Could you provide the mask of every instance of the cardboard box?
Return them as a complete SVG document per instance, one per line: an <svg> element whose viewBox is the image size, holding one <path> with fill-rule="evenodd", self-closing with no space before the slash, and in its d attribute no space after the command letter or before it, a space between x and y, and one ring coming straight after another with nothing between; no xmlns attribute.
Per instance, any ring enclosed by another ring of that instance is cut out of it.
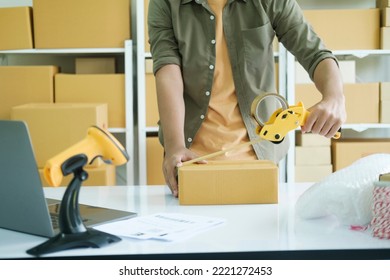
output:
<svg viewBox="0 0 390 280"><path fill-rule="evenodd" d="M380 45L380 9L331 9L329 10L305 10L304 15L309 23L313 26L315 32L321 37L328 48L335 50L350 50L361 49L365 50L372 49L379 49Z"/></svg>
<svg viewBox="0 0 390 280"><path fill-rule="evenodd" d="M146 74L145 79L145 87L146 93L145 91L146 105L145 111L146 113L146 126L150 126L154 127L158 125L159 117L158 105L157 100L157 94L156 90L155 77L152 71L152 60L146 60L145 69Z"/></svg>
<svg viewBox="0 0 390 280"><path fill-rule="evenodd" d="M381 101L386 100L390 100L390 82L381 82L380 85L380 99Z"/></svg>
<svg viewBox="0 0 390 280"><path fill-rule="evenodd" d="M355 123L379 123L379 83L358 83L354 84L344 84L344 92L346 103L347 118L346 123L350 124ZM302 101L306 108L310 107L321 100L321 95L313 84L308 84L304 85L296 85L295 90L295 103Z"/></svg>
<svg viewBox="0 0 390 280"><path fill-rule="evenodd" d="M12 107L28 103L38 102L41 103L54 103L54 75L60 70L55 66L0 66L0 119L10 119L11 109Z"/></svg>
<svg viewBox="0 0 390 280"><path fill-rule="evenodd" d="M380 48L383 49L390 49L390 27L381 27L380 32L381 39Z"/></svg>
<svg viewBox="0 0 390 280"><path fill-rule="evenodd" d="M125 40L131 39L131 21L130 0L85 0L81 1L77 0L56 1L50 0L33 0L33 8L35 48L123 48Z"/></svg>
<svg viewBox="0 0 390 280"><path fill-rule="evenodd" d="M0 8L0 50L28 49L33 49L32 17L32 7L11 7L9 8Z"/></svg>
<svg viewBox="0 0 390 280"><path fill-rule="evenodd" d="M332 141L332 155L334 171L336 171L346 167L350 165L359 159L372 154L379 153L390 153L390 141L387 139L339 139L336 141Z"/></svg>
<svg viewBox="0 0 390 280"><path fill-rule="evenodd" d="M38 167L43 168L47 160L85 138L89 127L95 125L107 129L107 104L53 104L35 103L12 107L12 119L17 120L24 120L28 125ZM94 162L97 166L99 161Z"/></svg>
<svg viewBox="0 0 390 280"><path fill-rule="evenodd" d="M278 202L278 169L276 165L269 161L264 161L210 161L206 164L194 164L183 166L178 169L179 196L179 203L182 205L208 205L231 204L270 204Z"/></svg>
<svg viewBox="0 0 390 280"><path fill-rule="evenodd" d="M380 122L383 123L390 123L390 100L384 100L380 102Z"/></svg>
<svg viewBox="0 0 390 280"><path fill-rule="evenodd" d="M381 27L383 27L390 26L390 8L386 7L381 9Z"/></svg>
<svg viewBox="0 0 390 280"><path fill-rule="evenodd" d="M295 144L298 146L302 146L306 147L317 146L315 147L322 146L329 146L331 145L331 141L330 139L318 134L309 133L305 133L303 134L299 131L297 131L295 135Z"/></svg>
<svg viewBox="0 0 390 280"><path fill-rule="evenodd" d="M116 62L114 57L103 57L101 58L76 58L75 63L75 70L76 74L115 74L116 72Z"/></svg>
<svg viewBox="0 0 390 280"><path fill-rule="evenodd" d="M82 186L112 186L116 185L116 168L114 165L102 164L100 166L94 167L85 167L84 169L88 174L88 179L82 183ZM64 176L60 186L68 186L73 177L72 173L71 175ZM43 187L51 187L44 178L43 173L43 169L39 169L39 173Z"/></svg>
<svg viewBox="0 0 390 280"><path fill-rule="evenodd" d="M146 137L146 145L147 167L147 185L164 185L166 184L162 169L163 161L164 150L162 146L159 141L158 137Z"/></svg>
<svg viewBox="0 0 390 280"><path fill-rule="evenodd" d="M149 36L148 31L148 23L147 25L148 12L149 0L144 0L144 29L145 43L144 41L145 48L145 52L150 52Z"/></svg>
<svg viewBox="0 0 390 280"><path fill-rule="evenodd" d="M345 83L355 83L356 81L356 62L352 60L350 61L338 61L339 67L344 84ZM314 82L310 79L309 75L299 62L296 62L295 67L295 83L298 84L311 84Z"/></svg>
<svg viewBox="0 0 390 280"><path fill-rule="evenodd" d="M298 182L318 182L324 179L332 173L333 168L331 164L327 164L329 165L296 165L295 168L295 181Z"/></svg>
<svg viewBox="0 0 390 280"><path fill-rule="evenodd" d="M108 107L108 124L110 128L125 128L125 78L124 74L85 74L81 75L69 74L57 74L55 77L55 103L106 103Z"/></svg>
<svg viewBox="0 0 390 280"><path fill-rule="evenodd" d="M295 164L298 165L327 165L331 164L331 150L330 146L323 146L325 147L317 146L319 147L314 146L310 147L311 146L305 147L304 147L299 146L295 147Z"/></svg>

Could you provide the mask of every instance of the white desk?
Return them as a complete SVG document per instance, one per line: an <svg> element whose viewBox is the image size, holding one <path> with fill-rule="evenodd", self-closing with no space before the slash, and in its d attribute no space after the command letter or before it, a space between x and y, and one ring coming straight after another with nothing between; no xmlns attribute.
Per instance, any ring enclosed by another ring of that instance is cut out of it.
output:
<svg viewBox="0 0 390 280"><path fill-rule="evenodd" d="M109 246L97 249L75 249L46 255L42 257L119 258L147 258L151 256L165 258L195 258L206 253L217 253L212 258L270 258L277 259L302 258L306 259L317 258L383 258L390 259L390 240L382 240L371 237L369 233L352 231L347 227L339 224L335 217L330 217L314 220L302 220L296 217L294 209L295 201L304 190L308 188L311 184L280 184L279 203L271 205L237 205L215 206L180 206L177 199L172 196L167 187L159 186L144 186L82 187L79 200L81 203L137 212L139 216L163 212L181 213L226 218L228 222L221 226L199 234L184 241L171 243L151 240L143 241L126 238L119 242ZM47 240L41 237L0 229L0 258L4 259L32 257L25 251ZM45 188L46 197L61 199L65 188Z"/></svg>

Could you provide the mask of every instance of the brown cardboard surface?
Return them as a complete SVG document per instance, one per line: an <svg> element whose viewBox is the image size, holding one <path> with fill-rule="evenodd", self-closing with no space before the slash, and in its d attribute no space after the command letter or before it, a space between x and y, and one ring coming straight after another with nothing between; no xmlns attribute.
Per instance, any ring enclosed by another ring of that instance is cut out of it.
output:
<svg viewBox="0 0 390 280"><path fill-rule="evenodd" d="M147 167L147 185L166 185L162 169L163 159L163 155L164 151L159 141L158 137L146 137L146 145Z"/></svg>
<svg viewBox="0 0 390 280"><path fill-rule="evenodd" d="M296 146L295 149L295 164L298 165L326 165L331 164L331 150L330 146Z"/></svg>
<svg viewBox="0 0 390 280"><path fill-rule="evenodd" d="M382 27L389 26L390 26L390 8L386 7L381 9L381 25Z"/></svg>
<svg viewBox="0 0 390 280"><path fill-rule="evenodd" d="M116 168L114 165L102 164L100 166L94 167L85 167L84 169L88 174L88 179L83 182L81 186L112 186L116 185ZM64 176L60 186L68 186L70 182L73 178L74 175ZM43 169L38 169L41 180L43 187L49 187L48 183L45 180L43 174Z"/></svg>
<svg viewBox="0 0 390 280"><path fill-rule="evenodd" d="M38 167L43 168L47 160L85 138L87 134L87 130L90 126L94 125L107 129L107 104L101 104L41 104L35 103L12 107L12 119L17 120L24 120L28 126L35 155ZM97 160L95 164L99 163Z"/></svg>
<svg viewBox="0 0 390 280"><path fill-rule="evenodd" d="M327 164L329 165L296 165L295 168L295 182L318 182L324 179L332 173L333 168L331 164Z"/></svg>
<svg viewBox="0 0 390 280"><path fill-rule="evenodd" d="M390 100L384 100L380 102L380 122L383 123L390 123Z"/></svg>
<svg viewBox="0 0 390 280"><path fill-rule="evenodd" d="M344 84L344 92L346 105L347 117L346 123L379 123L379 83L358 83L354 84ZM306 108L310 107L321 100L321 95L314 84L301 84L295 86L295 102L302 101Z"/></svg>
<svg viewBox="0 0 390 280"><path fill-rule="evenodd" d="M389 100L390 102L390 82L381 82L380 85L380 99L381 101L385 100Z"/></svg>
<svg viewBox="0 0 390 280"><path fill-rule="evenodd" d="M125 40L131 39L131 21L130 0L85 0L81 1L77 0L56 1L50 0L33 0L33 8L35 47L38 48L123 48Z"/></svg>
<svg viewBox="0 0 390 280"><path fill-rule="evenodd" d="M322 38L327 47L334 50L379 49L380 45L380 9L333 9L327 10L323 9L321 10L305 10L304 15L308 21L313 27L315 32Z"/></svg>
<svg viewBox="0 0 390 280"><path fill-rule="evenodd" d="M194 164L183 166L178 169L179 194L179 203L182 205L208 205L231 204L257 204L278 203L278 169L276 165L269 161L259 161L210 161L206 164Z"/></svg>
<svg viewBox="0 0 390 280"><path fill-rule="evenodd" d="M124 74L84 74L80 75L70 74L57 74L55 77L55 103L106 103L108 107L108 124L110 128L125 128L125 78Z"/></svg>
<svg viewBox="0 0 390 280"><path fill-rule="evenodd" d="M11 7L9 8L0 8L0 50L27 49L33 49L32 12L32 7Z"/></svg>
<svg viewBox="0 0 390 280"><path fill-rule="evenodd" d="M157 99L157 94L156 90L155 77L153 73L152 72L152 61L150 60L146 60L145 68L146 72L145 81L145 87L146 93L145 91L146 105L146 126L156 126L158 125L159 115Z"/></svg>
<svg viewBox="0 0 390 280"><path fill-rule="evenodd" d="M381 39L380 44L380 48L383 49L390 49L390 27L381 27L380 32Z"/></svg>
<svg viewBox="0 0 390 280"><path fill-rule="evenodd" d="M60 70L55 66L0 66L0 119L10 119L11 109L12 107L28 103L38 102L41 103L54 103L54 75Z"/></svg>
<svg viewBox="0 0 390 280"><path fill-rule="evenodd" d="M100 58L76 58L75 63L75 70L76 74L115 74L116 72L116 62L114 57L102 57Z"/></svg>
<svg viewBox="0 0 390 280"><path fill-rule="evenodd" d="M332 156L334 171L336 171L346 167L350 165L357 160L366 156L377 153L390 153L390 141L387 139L339 139L332 142Z"/></svg>
<svg viewBox="0 0 390 280"><path fill-rule="evenodd" d="M309 133L305 133L303 134L299 131L297 131L295 135L295 142L297 146L302 146L306 147L315 146L319 147L320 146L329 146L331 145L331 141L330 139L318 134Z"/></svg>
<svg viewBox="0 0 390 280"><path fill-rule="evenodd" d="M149 0L144 0L144 26L145 42L144 41L145 52L150 52L149 36L148 33L148 26L147 22L148 12Z"/></svg>

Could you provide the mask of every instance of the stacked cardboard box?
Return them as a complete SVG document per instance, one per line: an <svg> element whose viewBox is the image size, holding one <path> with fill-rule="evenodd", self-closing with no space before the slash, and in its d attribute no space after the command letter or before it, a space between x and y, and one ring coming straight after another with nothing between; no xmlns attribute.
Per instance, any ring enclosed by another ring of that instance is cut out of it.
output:
<svg viewBox="0 0 390 280"><path fill-rule="evenodd" d="M0 8L0 50L42 48L123 48L125 40L131 39L131 0L118 0L114 1L104 0L85 0L81 1L77 0L58 1L46 0L34 0L32 7L22 7Z"/></svg>
<svg viewBox="0 0 390 280"><path fill-rule="evenodd" d="M48 160L86 137L88 128L93 125L106 129L107 127L107 104L82 104L78 103L74 104L38 103L32 103L23 105L12 107L11 119L25 121L28 126L38 168L40 173ZM86 185L115 185L115 169L111 166L102 163L101 159L97 159L92 164L87 166L86 170L89 174L89 179L82 184ZM61 185L65 185L70 180L64 180ZM48 185L43 179L43 185Z"/></svg>
<svg viewBox="0 0 390 280"><path fill-rule="evenodd" d="M81 1L77 0L58 1L46 0L33 0L34 37L35 48L124 48L124 41L131 38L130 0L118 0L114 1L104 0L85 0Z"/></svg>
<svg viewBox="0 0 390 280"><path fill-rule="evenodd" d="M330 10L305 10L304 15L313 27L315 32L324 40L325 45L329 48L334 50L379 49L380 45L380 13L379 9L332 9Z"/></svg>
<svg viewBox="0 0 390 280"><path fill-rule="evenodd" d="M146 117L146 126L152 127L156 127L159 119L159 114L157 100L157 94L156 90L155 77L153 73L153 64L152 60L146 60L145 63L145 99L145 103L146 109L145 107Z"/></svg>
<svg viewBox="0 0 390 280"><path fill-rule="evenodd" d="M57 74L55 77L55 103L106 103L108 106L108 126L111 128L125 128L125 78L124 74Z"/></svg>
<svg viewBox="0 0 390 280"><path fill-rule="evenodd" d="M390 1L386 0L377 0L376 2L376 6L380 9L381 17L380 40L380 43L381 49L390 49Z"/></svg>
<svg viewBox="0 0 390 280"><path fill-rule="evenodd" d="M297 130L296 135L295 160L295 182L316 182L321 180L332 173L331 152L331 143L330 139L317 134L313 134L309 133L303 134Z"/></svg>
<svg viewBox="0 0 390 280"><path fill-rule="evenodd" d="M165 185L165 181L162 169L163 155L164 151L159 141L158 137L154 136L148 136L146 140L146 145L147 149L146 153L147 159L147 185ZM146 106L145 110L146 114L146 126L151 127L156 127L159 119L159 115L157 101L157 95L156 91L155 78L153 72L153 67L152 60L146 60L145 65L145 96L146 100L145 104Z"/></svg>
<svg viewBox="0 0 390 280"><path fill-rule="evenodd" d="M145 52L150 52L149 36L148 33L148 26L147 22L148 12L149 0L144 0L144 27L145 43L144 41Z"/></svg>
<svg viewBox="0 0 390 280"><path fill-rule="evenodd" d="M383 123L390 123L390 83L388 82L382 82L380 85L380 122Z"/></svg>
<svg viewBox="0 0 390 280"><path fill-rule="evenodd" d="M350 165L357 160L366 156L377 153L390 153L390 143L388 139L343 139L341 138L336 141L332 141L332 155L334 171L336 171L346 167Z"/></svg>
<svg viewBox="0 0 390 280"><path fill-rule="evenodd" d="M347 117L346 123L352 124L361 123L379 123L379 83L357 83L353 84L344 84L344 92L346 105ZM295 103L302 101L306 108L308 108L320 101L322 96L316 88L314 84L298 84L295 89Z"/></svg>
<svg viewBox="0 0 390 280"><path fill-rule="evenodd" d="M147 185L165 185L165 180L162 169L164 151L162 146L159 141L158 137L152 136L148 136L146 140L147 168Z"/></svg>
<svg viewBox="0 0 390 280"><path fill-rule="evenodd" d="M33 39L32 16L32 7L11 7L9 8L0 8L0 50L27 49L33 49Z"/></svg>
<svg viewBox="0 0 390 280"><path fill-rule="evenodd" d="M54 75L60 70L55 66L0 66L0 119L10 119L12 107L29 103L37 102L42 103L54 103Z"/></svg>
<svg viewBox="0 0 390 280"><path fill-rule="evenodd" d="M88 57L79 57L81 58L76 58L75 63L75 73L78 74L112 74L116 73L116 61L114 57L98 57L94 58Z"/></svg>

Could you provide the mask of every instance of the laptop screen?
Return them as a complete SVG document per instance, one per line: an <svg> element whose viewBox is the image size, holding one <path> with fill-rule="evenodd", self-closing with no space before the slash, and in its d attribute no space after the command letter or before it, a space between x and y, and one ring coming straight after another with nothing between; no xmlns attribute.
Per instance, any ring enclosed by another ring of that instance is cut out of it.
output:
<svg viewBox="0 0 390 280"><path fill-rule="evenodd" d="M21 121L8 121L0 120L0 227L45 236L49 236L53 235L53 231L38 171L27 127L25 123Z"/></svg>

